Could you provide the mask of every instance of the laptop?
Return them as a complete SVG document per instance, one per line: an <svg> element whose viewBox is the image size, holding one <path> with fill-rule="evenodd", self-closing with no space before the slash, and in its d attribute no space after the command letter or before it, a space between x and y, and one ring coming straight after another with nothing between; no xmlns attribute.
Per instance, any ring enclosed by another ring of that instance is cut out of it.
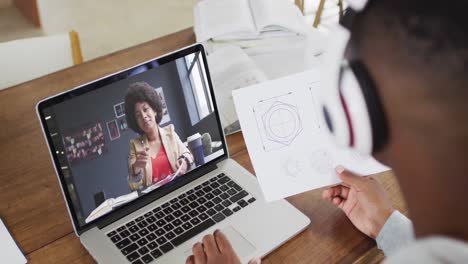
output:
<svg viewBox="0 0 468 264"><path fill-rule="evenodd" d="M203 46L196 44L174 52L142 63L43 100L37 104L37 112L75 232L84 246L98 263L184 263L194 243L218 229L225 233L243 263L254 257L263 257L306 228L310 222L308 218L285 200L266 203L255 177L229 157ZM142 151L148 154L142 159Z"/></svg>

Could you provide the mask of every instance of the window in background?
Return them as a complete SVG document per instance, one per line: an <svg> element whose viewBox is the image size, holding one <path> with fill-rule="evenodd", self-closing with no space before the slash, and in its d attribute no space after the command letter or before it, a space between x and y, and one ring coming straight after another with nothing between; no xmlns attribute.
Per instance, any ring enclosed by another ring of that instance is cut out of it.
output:
<svg viewBox="0 0 468 264"><path fill-rule="evenodd" d="M207 83L206 74L203 68L202 58L199 52L195 54L191 54L185 57L185 61L191 85L193 98L195 102L197 114L197 120L191 120L193 125L208 115L213 112L213 108L211 94Z"/></svg>

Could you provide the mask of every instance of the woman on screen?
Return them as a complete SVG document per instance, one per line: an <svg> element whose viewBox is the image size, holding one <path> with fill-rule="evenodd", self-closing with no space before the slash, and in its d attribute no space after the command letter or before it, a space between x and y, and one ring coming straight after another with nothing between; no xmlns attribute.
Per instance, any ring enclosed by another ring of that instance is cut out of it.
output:
<svg viewBox="0 0 468 264"><path fill-rule="evenodd" d="M133 131L137 132L140 136L130 141L130 152L128 161L129 169L128 183L132 190L143 189L156 183L163 184L171 180L173 176L179 176L185 174L190 168L193 161L193 157L191 153L178 136L172 124L164 127L159 127L163 114L163 108L158 95L154 88L145 82L137 82L130 85L125 98L125 112L128 125Z"/></svg>

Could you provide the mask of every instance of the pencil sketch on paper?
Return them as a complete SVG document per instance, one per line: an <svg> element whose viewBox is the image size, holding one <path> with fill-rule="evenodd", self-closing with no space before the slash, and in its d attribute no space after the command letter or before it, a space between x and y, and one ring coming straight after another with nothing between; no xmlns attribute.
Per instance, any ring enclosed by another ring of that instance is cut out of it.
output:
<svg viewBox="0 0 468 264"><path fill-rule="evenodd" d="M287 159L284 164L284 168L288 176L293 179L299 180L301 176L307 176L312 172L316 172L320 175L328 174L333 172L333 160L330 154L324 149L317 149L312 151L310 155L302 156L293 156Z"/></svg>
<svg viewBox="0 0 468 264"><path fill-rule="evenodd" d="M299 183L303 182L304 178L310 171L310 163L305 156L290 156L284 163L283 168L285 173L284 174L290 181L292 183Z"/></svg>
<svg viewBox="0 0 468 264"><path fill-rule="evenodd" d="M318 82L321 78L319 70L312 70L270 81L263 82L253 86L233 91L234 100L246 145L264 194L267 201L272 201L312 189L339 183L340 180L334 171L334 167L339 164L358 174L365 175L376 173L388 169L378 163L370 157L355 155L335 145L328 134L324 118L322 117L319 91L327 88Z"/></svg>
<svg viewBox="0 0 468 264"><path fill-rule="evenodd" d="M315 149L310 155L311 168L315 171L321 174L327 174L333 172L334 168L333 167L333 161L331 155L324 149Z"/></svg>
<svg viewBox="0 0 468 264"><path fill-rule="evenodd" d="M296 104L294 100L293 93L289 91L289 93L258 101L253 110L264 151L268 152L274 150L289 146L302 131L303 130L302 121Z"/></svg>

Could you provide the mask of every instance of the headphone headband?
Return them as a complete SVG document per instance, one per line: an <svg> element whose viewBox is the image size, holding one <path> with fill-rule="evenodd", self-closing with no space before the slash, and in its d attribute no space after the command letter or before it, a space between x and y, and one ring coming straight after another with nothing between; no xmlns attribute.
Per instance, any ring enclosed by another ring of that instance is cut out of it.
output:
<svg viewBox="0 0 468 264"><path fill-rule="evenodd" d="M373 78L364 63L358 59L347 62L344 58L345 53L350 37L350 32L345 28L339 25L332 30L328 40L327 49L323 57L324 66L323 83L323 88L321 91L321 98L323 115L330 132L336 143L343 146L356 150L364 154L371 154L377 152L383 148L388 138L388 131L384 113ZM368 1L361 1L353 0L353 8L364 8Z"/></svg>

